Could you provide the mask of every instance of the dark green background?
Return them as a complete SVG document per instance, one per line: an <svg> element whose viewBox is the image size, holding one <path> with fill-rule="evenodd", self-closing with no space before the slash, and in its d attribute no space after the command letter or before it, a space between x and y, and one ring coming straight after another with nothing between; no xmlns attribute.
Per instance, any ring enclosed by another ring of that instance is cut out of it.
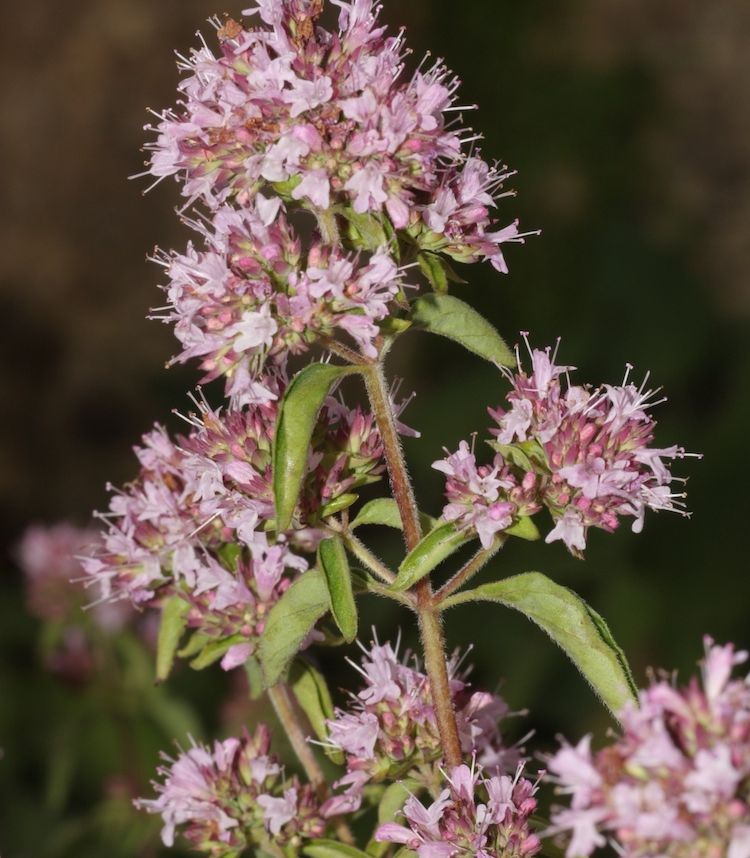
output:
<svg viewBox="0 0 750 858"><path fill-rule="evenodd" d="M682 462L694 517L649 516L644 535L592 533L585 563L572 560L561 547L514 545L485 574L492 577L538 568L584 595L606 617L641 681L650 664L690 670L700 653L703 633L748 645L747 512L750 355L746 347L750 309L750 8L744 0L707 4L694 0L464 0L390 0L384 14L393 25L405 24L417 59L427 49L445 58L464 80L462 101L481 105L473 124L487 136L482 151L517 168L518 199L503 201L502 214L544 234L508 251L511 274L503 278L486 266L462 269L470 284L463 293L513 341L523 329L540 345L563 336L561 356L588 381L618 381L627 360L665 387L670 403L660 407L659 442L704 452L705 460ZM144 108L171 104L176 77L171 49L194 44L194 31L215 8L197 0L81 0L72 6L32 0L3 8L0 107L3 203L0 209L0 352L3 367L0 436L0 531L8 549L30 520L78 519L106 503L105 480L124 481L134 471L130 447L155 419L175 425L169 410L181 406L196 377L190 369L163 370L175 347L170 331L144 319L147 307L160 303L159 270L143 260L155 244L180 247L186 238L171 210L179 198L171 181L142 199L143 182L125 179L141 169ZM0 748L0 850L5 858L51 858L150 855L120 803L96 834L82 834L106 776L126 756L144 784L166 739L152 726L136 730L137 760L129 755L98 699L46 677L33 656L39 627L23 613L19 576L7 554L0 586ZM482 606L449 617L450 645L473 646L478 679L492 686L504 676L504 692L516 708L531 710L518 733L533 725L544 746L558 730L572 737L607 725L606 716L560 653L518 617ZM428 467L442 449L488 426L485 407L500 402L505 387L495 371L451 345L418 335L402 340L391 366L419 394L407 417L424 435L406 445L422 506L436 513L441 507L439 476ZM220 728L214 710L228 683L214 674L196 678L183 672L169 693L194 705L207 735ZM70 749L71 793L50 798L49 765L62 746ZM367 607L362 621L391 629L409 619ZM338 652L325 658L342 682L349 682Z"/></svg>

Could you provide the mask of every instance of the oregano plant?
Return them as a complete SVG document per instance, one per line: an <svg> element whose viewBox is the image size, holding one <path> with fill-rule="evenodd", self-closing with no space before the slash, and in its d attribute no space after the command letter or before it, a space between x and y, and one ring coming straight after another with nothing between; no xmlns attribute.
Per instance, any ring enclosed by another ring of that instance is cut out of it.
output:
<svg viewBox="0 0 750 858"><path fill-rule="evenodd" d="M150 126L148 176L177 179L185 201L180 214L195 236L183 250L157 251L166 298L154 316L173 326L180 347L173 361L198 363L206 389L194 394L183 434L173 438L158 424L135 450L140 468L132 482L114 491L97 546L81 561L96 602L161 615L154 677L165 683L177 658L197 669L245 670L252 696L268 695L285 740L297 756L299 776L288 773L275 753L270 726L250 723L241 735L180 749L159 768L153 797L137 800L139 808L162 816L164 845L183 837L195 851L216 858L256 855L278 858L450 858L467 855L519 858L562 849L569 858L591 855L610 844L629 858L750 858L750 686L731 672L747 655L708 640L702 679L681 690L665 677L641 693L605 619L564 584L536 570L509 575L496 558L509 540L543 541L582 559L592 530L614 531L625 521L639 533L648 510L685 512L681 481L670 470L683 448L654 446L656 391L625 376L619 384L581 384L553 347L538 347L528 333L511 349L493 324L460 297L472 263L488 263L505 275L505 245L527 238L508 209L508 169L484 160L458 94L459 80L440 62L427 59L411 70L403 33L389 34L373 0L294 0L260 0L239 18L212 18L216 38L181 56L178 100ZM452 609L479 602L522 613L568 656L615 719L616 736L598 751L588 736L545 759L505 741L503 698L472 685L445 640ZM495 367L506 398L487 403L490 427L432 465L445 476L444 499L416 498L400 438L416 433L401 421L404 406L386 372L386 358L416 329L449 339ZM371 594L411 610L422 650L411 655L359 627L359 605ZM336 705L315 650L360 640L351 693ZM361 536L364 525L401 530L404 550L398 564L385 564ZM538 795L547 783L558 792L549 821L538 818ZM473 580L487 566L490 583ZM367 405L346 404L351 392Z"/></svg>

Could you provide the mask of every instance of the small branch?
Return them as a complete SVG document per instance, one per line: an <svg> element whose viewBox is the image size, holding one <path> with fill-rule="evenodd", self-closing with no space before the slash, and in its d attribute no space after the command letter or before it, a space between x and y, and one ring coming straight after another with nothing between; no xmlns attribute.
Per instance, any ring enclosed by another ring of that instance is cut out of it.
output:
<svg viewBox="0 0 750 858"><path fill-rule="evenodd" d="M305 772L310 783L315 789L320 799L324 798L327 792L327 783L323 772L307 740L307 736L299 721L292 696L287 686L279 684L268 689L267 693L277 717L287 736L297 757ZM347 824L339 820L335 825L337 834L342 841L348 844L354 844L354 837Z"/></svg>
<svg viewBox="0 0 750 858"><path fill-rule="evenodd" d="M503 547L506 540L504 536L497 537L489 549L481 549L435 594L434 601L437 606L441 605L443 601L464 585L480 571L499 551Z"/></svg>
<svg viewBox="0 0 750 858"><path fill-rule="evenodd" d="M362 356L352 349L334 339L326 339L323 343L326 349L352 365L361 366L367 363Z"/></svg>
<svg viewBox="0 0 750 858"><path fill-rule="evenodd" d="M417 584L414 590L417 602L417 611L427 673L446 764L451 767L459 765L463 759L450 686L450 680L445 654L445 644L439 614L436 608L429 579L425 578ZM396 425L387 384L381 364L372 364L364 374L373 411L382 439L393 493L399 510L407 549L412 550L421 540L422 534L418 509L408 474Z"/></svg>
<svg viewBox="0 0 750 858"><path fill-rule="evenodd" d="M365 546L352 532L334 527L333 529L339 534L344 541L347 547L356 558L365 565L365 567L377 577L387 584L391 584L397 576Z"/></svg>
<svg viewBox="0 0 750 858"><path fill-rule="evenodd" d="M291 694L287 686L279 684L268 689L268 695L278 719L285 732L296 755L306 774L309 781L320 795L326 789L326 780L322 770L308 742L307 737L298 719Z"/></svg>
<svg viewBox="0 0 750 858"><path fill-rule="evenodd" d="M323 240L326 244L333 246L341 246L340 235L336 216L332 208L320 211L316 210L319 229Z"/></svg>

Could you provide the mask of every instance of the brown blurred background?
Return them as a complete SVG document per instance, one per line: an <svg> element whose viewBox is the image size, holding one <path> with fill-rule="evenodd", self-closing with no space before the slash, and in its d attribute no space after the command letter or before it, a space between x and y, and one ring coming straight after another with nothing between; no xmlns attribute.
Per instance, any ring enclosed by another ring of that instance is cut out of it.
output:
<svg viewBox="0 0 750 858"><path fill-rule="evenodd" d="M689 669L698 657L703 632L750 645L747 520L750 354L747 349L750 312L750 7L746 0L528 0L523 4L502 0L385 0L386 19L405 26L417 59L428 49L445 58L464 80L463 100L481 105L473 124L486 135L484 153L517 167L519 197L503 209L544 235L510 251L508 278L474 266L461 272L471 281L466 293L512 342L526 328L538 345L563 335L562 356L589 381L619 380L626 360L664 386L671 402L662 407L660 440L704 452L704 462L684 461L694 519L652 515L642 536L594 534L586 563L571 560L558 546L513 546L487 576L538 568L580 591L606 616L640 676L650 663ZM2 388L0 431L0 527L8 549L29 520L85 519L105 501L104 483L125 481L134 468L130 447L155 419L167 422L197 378L191 368L163 370L174 349L171 331L145 319L147 308L160 303L159 270L144 259L156 244L181 247L186 238L173 213L178 188L167 181L143 199L144 180L126 181L142 168L145 108L171 105L177 79L172 48L189 48L210 13L240 10L193 0L79 0L73 5L31 1L2 9L0 281ZM514 706L529 708L542 740L560 729L572 734L607 723L589 693L556 651L518 618L480 607L470 622L457 613L448 633L454 645L475 644L479 676L492 685L501 673ZM419 395L408 416L425 437L408 445L423 507L440 510L439 479L428 468L443 447L486 427L485 407L504 395L496 373L452 347L416 336L399 347L393 367ZM0 748L13 744L26 720L41 724L38 673L28 652L35 624L23 618L18 577L8 552L0 592L0 630L6 657L0 672ZM75 854L17 829L33 808L39 759L25 767L0 769L0 848L8 858ZM364 621L399 622L369 611ZM209 720L211 702L193 701ZM24 791L16 790L12 777L26 778Z"/></svg>

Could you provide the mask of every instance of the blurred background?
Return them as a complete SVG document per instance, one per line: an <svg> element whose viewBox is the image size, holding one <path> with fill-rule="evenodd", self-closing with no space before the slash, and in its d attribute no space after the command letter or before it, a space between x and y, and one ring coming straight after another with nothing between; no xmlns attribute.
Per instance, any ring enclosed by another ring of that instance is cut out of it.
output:
<svg viewBox="0 0 750 858"><path fill-rule="evenodd" d="M580 368L580 380L619 382L626 361L666 390L657 441L705 453L704 462L683 461L693 519L650 515L643 535L592 533L586 562L574 561L560 546L512 545L484 575L489 578L538 568L582 594L606 617L642 683L648 666L676 667L684 678L700 656L703 633L750 646L746 450L750 427L750 5L744 0L526 0L523 4L502 0L386 0L385 17L393 26L406 25L415 59L428 50L445 58L464 80L462 102L481 106L473 124L487 136L482 151L517 168L518 199L505 201L502 214L544 234L508 251L511 274L501 278L488 266L461 269L470 284L464 294L514 343L523 329L541 346L562 335L561 359ZM146 648L120 643L97 668L112 680L94 687L84 678L50 670L40 624L28 614L14 548L28 523L69 519L85 525L91 510L106 506L105 482L123 482L135 473L131 446L155 420L176 425L170 409L183 406L196 377L191 369L163 369L174 349L171 331L143 318L160 301L159 270L144 259L155 245L182 247L186 238L173 213L179 189L167 181L143 199L144 180L126 181L141 169L145 108L171 105L177 79L172 48L189 48L208 15L242 7L216 7L201 0L77 0L73 7L29 0L21 7L4 5L2 19L0 278L2 397L0 428L0 749L0 853L6 858L87 858L159 855L157 823L129 811L130 794L147 794L159 749L171 750L174 737L225 735L245 718L255 719L229 677L180 671L166 689L154 689ZM543 747L560 731L573 738L611 723L564 657L521 618L487 605L450 617L450 645L475 647L476 680L494 687L502 676L504 695L527 716L518 720L518 736L534 727ZM435 514L441 507L439 475L428 468L443 448L487 427L486 406L499 404L505 388L493 369L446 343L415 334L400 341L390 366L418 394L406 421L424 433L406 445L422 506ZM409 619L367 604L363 620L391 632ZM351 680L338 650L324 657L339 686Z"/></svg>

